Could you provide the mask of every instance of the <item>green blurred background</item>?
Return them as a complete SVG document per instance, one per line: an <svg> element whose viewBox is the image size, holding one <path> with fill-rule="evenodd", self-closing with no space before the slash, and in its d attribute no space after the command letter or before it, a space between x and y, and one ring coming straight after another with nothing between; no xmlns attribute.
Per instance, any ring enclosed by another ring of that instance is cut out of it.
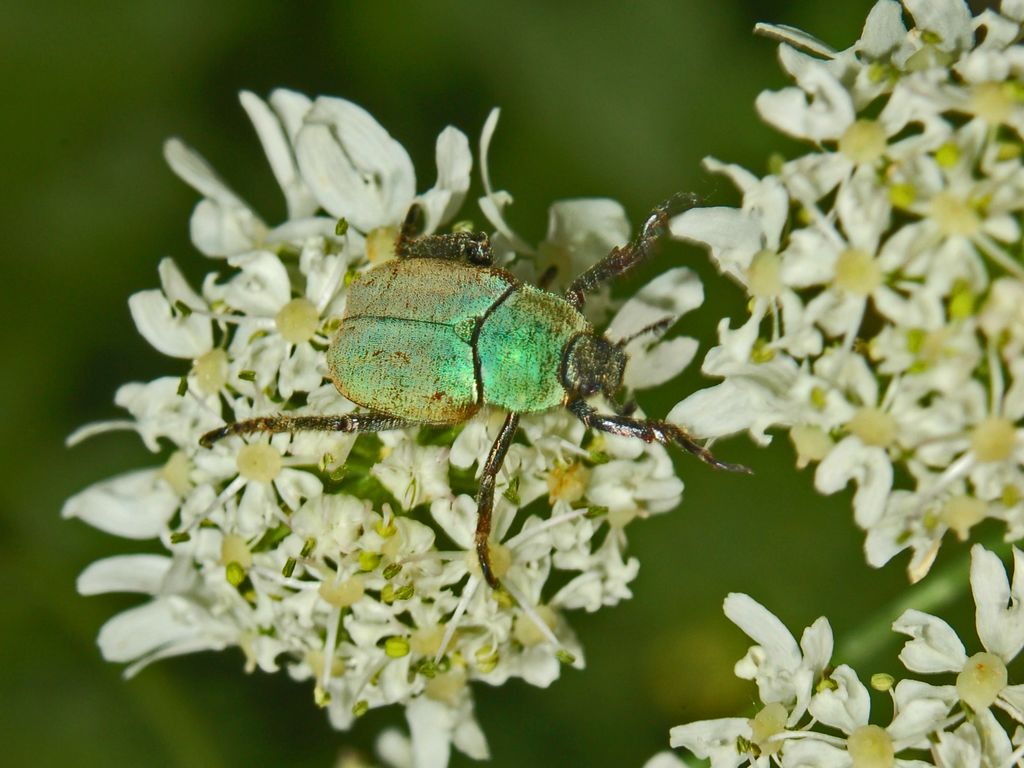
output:
<svg viewBox="0 0 1024 768"><path fill-rule="evenodd" d="M736 201L729 185L702 172L699 160L709 153L763 173L768 153L796 149L758 121L752 103L759 90L782 85L773 44L750 33L758 19L797 25L842 48L856 39L871 1L652 0L629 3L543 2L157 2L15 2L4 9L0 32L3 90L4 281L2 346L8 358L3 386L0 564L5 616L0 634L0 716L6 765L330 765L342 749L369 749L378 730L401 719L399 710L372 712L350 733L332 733L309 688L281 676L244 675L240 653L207 654L160 663L128 682L100 658L94 639L102 622L137 599L76 596L74 577L89 561L141 548L58 517L63 499L96 480L155 461L129 433L104 436L68 451L62 438L81 423L118 416L111 399L119 383L181 373L183 362L159 356L136 333L125 302L132 292L157 285L157 260L171 254L195 278L211 267L188 243L188 218L197 197L162 164L161 142L177 134L198 148L270 223L280 220L284 206L236 95L243 87L264 95L276 86L342 96L364 105L408 148L421 174L420 190L433 183L433 141L445 124L455 123L475 140L491 106L504 109L491 160L496 183L516 195L512 221L531 240L544 235L546 205L561 196L606 195L622 200L634 221L674 190L695 190L718 202ZM677 463L688 490L679 511L631 526L632 551L643 563L632 602L572 620L587 650L586 672L569 671L548 691L520 684L476 689L478 716L490 740L494 765L635 766L666 745L668 727L690 720L749 712L756 693L731 675L747 641L721 614L721 600L731 589L751 592L797 631L824 613L847 639L906 588L902 559L879 572L866 568L846 495L824 499L813 494L810 472L796 472L787 440L759 452L742 437L720 444L720 456L755 467L753 479L719 474L685 458ZM692 263L704 277L709 299L686 330L712 341L717 317L742 314L739 291L716 277L699 251L672 244L659 263L621 288L627 292L669 263ZM859 659L859 672L892 670L898 643L892 639L877 658ZM647 413L662 413L684 394L676 387L642 400ZM957 561L966 548L948 544L938 565ZM686 388L707 385L691 371Z"/></svg>

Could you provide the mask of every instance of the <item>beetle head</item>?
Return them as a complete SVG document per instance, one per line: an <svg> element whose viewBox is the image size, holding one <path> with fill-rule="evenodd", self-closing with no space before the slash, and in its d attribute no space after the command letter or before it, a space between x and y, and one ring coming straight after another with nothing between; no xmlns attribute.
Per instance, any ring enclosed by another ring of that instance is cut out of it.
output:
<svg viewBox="0 0 1024 768"><path fill-rule="evenodd" d="M587 397L600 391L611 400L622 384L626 360L626 355L621 346L595 334L581 333L574 337L564 349L561 372L562 384L569 394L580 397Z"/></svg>

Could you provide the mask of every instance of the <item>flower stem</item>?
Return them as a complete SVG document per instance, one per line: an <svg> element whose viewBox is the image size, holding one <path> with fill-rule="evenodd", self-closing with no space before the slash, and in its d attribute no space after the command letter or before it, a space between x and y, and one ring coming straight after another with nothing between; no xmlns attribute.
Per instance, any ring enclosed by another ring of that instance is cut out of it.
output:
<svg viewBox="0 0 1024 768"><path fill-rule="evenodd" d="M833 657L856 668L877 659L885 647L893 642L894 636L891 628L893 621L905 611L912 608L930 613L947 606L969 593L970 554L968 550L940 570L934 572L923 581L881 607L860 626L859 630L848 635L846 640L838 645Z"/></svg>

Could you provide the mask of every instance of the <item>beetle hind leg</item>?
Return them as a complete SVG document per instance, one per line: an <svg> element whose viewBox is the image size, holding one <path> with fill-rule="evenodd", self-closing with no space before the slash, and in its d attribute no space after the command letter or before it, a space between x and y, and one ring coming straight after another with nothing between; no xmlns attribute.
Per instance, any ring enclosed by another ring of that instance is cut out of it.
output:
<svg viewBox="0 0 1024 768"><path fill-rule="evenodd" d="M200 445L208 449L215 443L230 436L239 436L260 433L272 434L286 432L290 433L308 431L339 432L345 433L362 432L376 432L418 426L420 422L377 413L359 413L333 416L293 416L281 415L255 418L226 424L222 427L208 432L199 439Z"/></svg>
<svg viewBox="0 0 1024 768"><path fill-rule="evenodd" d="M474 536L476 552L484 578L491 587L497 589L501 585L493 569L490 556L489 541L491 528L496 476L507 454L519 423L519 414L509 413L502 426L498 436L491 448L482 471L477 496L477 523Z"/></svg>

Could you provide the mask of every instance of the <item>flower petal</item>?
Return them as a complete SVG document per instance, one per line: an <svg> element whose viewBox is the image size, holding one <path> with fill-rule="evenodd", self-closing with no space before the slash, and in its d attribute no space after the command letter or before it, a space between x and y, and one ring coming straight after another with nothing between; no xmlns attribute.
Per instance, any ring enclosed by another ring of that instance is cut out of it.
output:
<svg viewBox="0 0 1024 768"><path fill-rule="evenodd" d="M819 464L815 474L815 486L818 491L826 495L838 492L852 480L858 484L854 499L854 513L856 522L861 528L868 529L881 518L885 511L887 498L892 488L893 474L892 464L886 451L880 447L865 446L858 438L848 437L839 442Z"/></svg>
<svg viewBox="0 0 1024 768"><path fill-rule="evenodd" d="M65 518L75 517L104 532L130 539L149 539L158 537L178 505L178 499L156 469L144 469L120 475L93 485L68 499L63 506L61 514Z"/></svg>
<svg viewBox="0 0 1024 768"><path fill-rule="evenodd" d="M411 161L405 149L364 109L343 99L320 96L305 117L304 125L296 137L296 155L302 175L323 208L336 217L343 217L363 233L380 226L398 225L415 195L415 175Z"/></svg>
<svg viewBox="0 0 1024 768"><path fill-rule="evenodd" d="M670 746L674 748L684 747L701 759L710 759L712 768L733 768L747 761L747 755L737 753L737 739L741 737L749 740L751 736L750 720L746 718L722 718L695 722L673 727L670 731Z"/></svg>
<svg viewBox="0 0 1024 768"><path fill-rule="evenodd" d="M880 58L894 49L905 39L907 31L902 19L902 9L899 2L892 0L879 0L872 8L869 13L856 48L870 58Z"/></svg>
<svg viewBox="0 0 1024 768"><path fill-rule="evenodd" d="M724 207L692 208L670 221L670 231L673 237L707 245L712 258L720 270L735 277L745 283L747 270L753 258L765 245L765 234L761 223L756 216L748 212Z"/></svg>
<svg viewBox="0 0 1024 768"><path fill-rule="evenodd" d="M148 290L135 293L129 299L129 307L132 318L139 332L155 349L168 356L189 359L193 359L212 349L213 344L212 323L209 317L195 313L189 314L178 311L168 300L160 290Z"/></svg>
<svg viewBox="0 0 1024 768"><path fill-rule="evenodd" d="M1014 546L1013 550L1015 571L1012 591L1007 580L1007 574L998 556L979 545L973 545L971 552L971 587L976 605L976 624L978 635L987 651L999 656L1007 663L1017 656L1024 644L1024 589L1024 554Z"/></svg>
<svg viewBox="0 0 1024 768"><path fill-rule="evenodd" d="M959 699L955 686L936 686L906 678L898 683L894 692L894 699L897 713L887 730L894 740L924 747L926 742L925 735L942 730L946 716L950 710Z"/></svg>
<svg viewBox="0 0 1024 768"><path fill-rule="evenodd" d="M943 620L916 610L907 610L892 624L893 631L908 635L913 638L905 644L899 656L904 665L913 672L932 673L953 671L959 672L967 660L965 649L955 631Z"/></svg>
<svg viewBox="0 0 1024 768"><path fill-rule="evenodd" d="M607 337L614 341L629 338L647 327L666 318L675 319L700 306L704 299L703 287L699 277L693 271L683 267L669 269L651 281L625 302L611 321L606 332Z"/></svg>
<svg viewBox="0 0 1024 768"><path fill-rule="evenodd" d="M195 643L200 640L205 648L225 648L226 641L210 632L181 598L163 598L154 600L116 615L104 624L99 633L98 644L104 659L114 662L130 662L152 653L182 645L187 645L196 651Z"/></svg>
<svg viewBox="0 0 1024 768"><path fill-rule="evenodd" d="M678 337L649 346L630 350L623 378L623 385L630 390L646 389L658 386L674 378L691 363L699 348L699 343L694 339L687 337Z"/></svg>
<svg viewBox="0 0 1024 768"><path fill-rule="evenodd" d="M137 554L111 557L91 563L79 576L76 582L77 591L83 595L93 595L114 592L135 592L154 595L159 592L164 578L173 563L171 558L160 555Z"/></svg>
<svg viewBox="0 0 1024 768"><path fill-rule="evenodd" d="M938 36L937 47L946 51L960 50L970 48L973 43L972 14L970 8L964 0L903 0L905 6L914 18L916 28L920 31L934 32Z"/></svg>
<svg viewBox="0 0 1024 768"><path fill-rule="evenodd" d="M854 110L850 94L825 63L800 53L785 44L779 47L779 58L782 65L796 80L800 87L792 87L773 92L765 91L758 95L755 104L761 118L778 129L795 137L817 141L838 138L854 120Z"/></svg>
<svg viewBox="0 0 1024 768"><path fill-rule="evenodd" d="M464 133L452 126L447 126L438 137L435 151L438 177L434 186L417 198L425 209L424 233L431 233L451 219L461 207L469 187L472 159L468 139Z"/></svg>
<svg viewBox="0 0 1024 768"><path fill-rule="evenodd" d="M834 689L826 687L812 697L808 709L811 715L827 725L841 730L849 735L857 728L867 724L870 708L870 701L867 689L860 681L852 668L845 664L838 666L828 678L838 686Z"/></svg>
<svg viewBox="0 0 1024 768"><path fill-rule="evenodd" d="M782 622L762 605L744 593L730 593L724 601L723 609L726 616L760 646L764 649L768 660L784 669L794 670L800 666L802 658L797 642Z"/></svg>
<svg viewBox="0 0 1024 768"><path fill-rule="evenodd" d="M239 95L240 101L253 124L270 164L272 171L286 198L289 219L297 219L307 217L315 213L318 207L315 199L299 173L292 147L281 121L268 104L250 91L242 91Z"/></svg>

